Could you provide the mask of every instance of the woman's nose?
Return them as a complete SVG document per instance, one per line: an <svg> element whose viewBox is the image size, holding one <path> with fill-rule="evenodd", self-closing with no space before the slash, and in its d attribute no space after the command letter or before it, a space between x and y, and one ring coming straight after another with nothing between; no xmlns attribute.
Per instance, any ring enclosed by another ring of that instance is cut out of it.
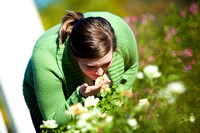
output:
<svg viewBox="0 0 200 133"><path fill-rule="evenodd" d="M103 75L104 71L102 68L98 68L96 72L96 74L100 76Z"/></svg>

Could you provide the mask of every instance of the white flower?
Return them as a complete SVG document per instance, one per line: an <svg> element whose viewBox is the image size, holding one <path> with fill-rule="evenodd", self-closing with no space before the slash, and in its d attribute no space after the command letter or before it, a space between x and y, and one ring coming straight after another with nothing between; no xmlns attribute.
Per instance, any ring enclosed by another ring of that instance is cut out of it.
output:
<svg viewBox="0 0 200 133"><path fill-rule="evenodd" d="M79 116L79 119L85 120L86 121L90 119L101 117L101 113L99 109L95 108L97 109L94 109L90 111L83 113Z"/></svg>
<svg viewBox="0 0 200 133"><path fill-rule="evenodd" d="M43 121L43 124L39 126L41 127L39 128L47 128L52 129L57 127L59 125L57 125L55 120L46 120L48 121Z"/></svg>
<svg viewBox="0 0 200 133"><path fill-rule="evenodd" d="M98 77L95 81L95 85L97 85L104 81L109 80L108 76L105 74L101 75L103 76ZM102 85L102 86L100 90L100 94L104 91L110 91L109 84L106 84Z"/></svg>
<svg viewBox="0 0 200 133"><path fill-rule="evenodd" d="M67 129L71 129L71 126L69 125L67 125Z"/></svg>
<svg viewBox="0 0 200 133"><path fill-rule="evenodd" d="M113 117L111 116L107 116L105 120L108 124L109 123L113 120Z"/></svg>
<svg viewBox="0 0 200 133"><path fill-rule="evenodd" d="M169 102L168 103L172 104L175 103L175 99L173 95L170 93L172 92L170 92L165 89L166 90L163 90L159 91L158 95L156 95L160 98L165 99Z"/></svg>
<svg viewBox="0 0 200 133"><path fill-rule="evenodd" d="M167 86L166 90L172 93L179 94L181 94L185 92L185 88L183 84L179 82L171 82L173 83L169 83Z"/></svg>
<svg viewBox="0 0 200 133"><path fill-rule="evenodd" d="M105 74L101 75L103 76L98 77L95 81L95 85L97 85L102 82L106 80L109 80L108 76Z"/></svg>
<svg viewBox="0 0 200 133"><path fill-rule="evenodd" d="M84 127L86 131L89 130L91 130L93 128L92 124L87 122L85 127Z"/></svg>
<svg viewBox="0 0 200 133"><path fill-rule="evenodd" d="M90 96L88 97L87 97L84 103L85 107L96 106L99 101L99 98L95 98L94 96Z"/></svg>
<svg viewBox="0 0 200 133"><path fill-rule="evenodd" d="M100 117L101 117L101 114L100 109L96 108L97 109L93 109L90 113L89 111L91 117L97 117L95 118Z"/></svg>
<svg viewBox="0 0 200 133"><path fill-rule="evenodd" d="M144 77L144 76L143 72L140 72L140 70L137 74L137 78L139 79L143 79Z"/></svg>
<svg viewBox="0 0 200 133"><path fill-rule="evenodd" d="M157 96L160 98L166 99L169 101L167 102L171 104L175 103L175 99L176 100L173 94L180 94L185 92L185 88L183 84L179 82L171 82L173 83L169 83L166 88L166 89L160 91Z"/></svg>
<svg viewBox="0 0 200 133"><path fill-rule="evenodd" d="M101 118L106 118L107 116L106 112L105 111L102 115L101 113Z"/></svg>
<svg viewBox="0 0 200 133"><path fill-rule="evenodd" d="M92 125L97 124L98 122L98 118L102 117L101 116L101 113L99 109L93 109L93 110L86 112L83 113L79 115L77 120L78 120L76 124L76 127L80 129L81 129L82 132L90 131L93 127Z"/></svg>
<svg viewBox="0 0 200 133"><path fill-rule="evenodd" d="M76 125L78 128L82 128L86 126L87 122L87 121L83 119L79 119Z"/></svg>
<svg viewBox="0 0 200 133"><path fill-rule="evenodd" d="M192 112L191 115L189 119L190 123L191 121L193 124L196 119L193 114Z"/></svg>
<svg viewBox="0 0 200 133"><path fill-rule="evenodd" d="M85 128L81 128L81 132L84 132L82 133L87 132L87 129Z"/></svg>
<svg viewBox="0 0 200 133"><path fill-rule="evenodd" d="M145 99L140 99L138 105L138 106L140 109L143 108L147 108L149 106L149 102L148 99L144 98Z"/></svg>
<svg viewBox="0 0 200 133"><path fill-rule="evenodd" d="M82 132L85 131L92 129L91 121L90 123L88 120L89 119L85 119L79 118L81 119L78 119L76 126L78 128L84 129L82 131ZM87 111L87 113L88 113L88 112ZM83 115L83 114L82 113L82 115ZM91 119L90 118L90 120L91 120Z"/></svg>
<svg viewBox="0 0 200 133"><path fill-rule="evenodd" d="M102 113L100 117L105 119L106 123L110 123L113 119L113 117L108 115L104 112L103 115Z"/></svg>
<svg viewBox="0 0 200 133"><path fill-rule="evenodd" d="M152 77L155 78L157 78L161 76L162 74L159 72L155 72L157 73L154 73Z"/></svg>
<svg viewBox="0 0 200 133"><path fill-rule="evenodd" d="M123 102L121 101L116 101L115 104L116 105L120 107L122 106Z"/></svg>
<svg viewBox="0 0 200 133"><path fill-rule="evenodd" d="M80 133L80 131L79 130L75 130L75 131L72 132L74 133Z"/></svg>
<svg viewBox="0 0 200 133"><path fill-rule="evenodd" d="M139 126L136 119L134 118L130 118L132 119L128 119L127 122L132 128L133 126L133 129L137 129Z"/></svg>
<svg viewBox="0 0 200 133"><path fill-rule="evenodd" d="M157 78L161 76L161 74L158 70L158 66L153 65L150 65L146 66L143 70L145 75L150 78Z"/></svg>
<svg viewBox="0 0 200 133"><path fill-rule="evenodd" d="M69 109L65 111L66 115L70 116L71 114L72 116L82 114L83 112L87 112L87 108L83 107L81 103L77 103L73 105L68 108Z"/></svg>
<svg viewBox="0 0 200 133"><path fill-rule="evenodd" d="M91 116L89 112L85 112L87 113L83 113L79 116L79 120L80 119L86 120L90 118Z"/></svg>
<svg viewBox="0 0 200 133"><path fill-rule="evenodd" d="M98 124L98 120L96 119L94 119L90 121L92 122L90 123L94 124Z"/></svg>

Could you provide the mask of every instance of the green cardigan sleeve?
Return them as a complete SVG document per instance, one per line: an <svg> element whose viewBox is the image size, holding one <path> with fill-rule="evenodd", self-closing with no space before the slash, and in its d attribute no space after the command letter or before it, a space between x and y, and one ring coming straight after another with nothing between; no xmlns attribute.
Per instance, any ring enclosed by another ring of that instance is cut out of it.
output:
<svg viewBox="0 0 200 133"><path fill-rule="evenodd" d="M132 30L131 29L126 22L122 19L120 20L119 18L119 22L115 24L114 28L117 40L117 50L118 52L122 57L124 61L124 73L122 77L122 80L118 87L124 89L126 89L132 91L132 87L136 77L138 70L138 60L137 43L135 37Z"/></svg>
<svg viewBox="0 0 200 133"><path fill-rule="evenodd" d="M32 65L33 71L34 85L38 106L39 104L40 111L42 115L44 120L55 119L58 124L62 124L67 122L71 119L65 115L64 111L68 109L68 107L78 102L83 102L84 98L80 95L79 91L79 87L77 87L77 88L67 100L65 99L65 95L63 91L63 82L64 78L58 67L56 60L56 42L55 44L56 39L55 39L57 35L50 35L45 39L40 39L35 46L32 56ZM70 88L65 88L68 89Z"/></svg>

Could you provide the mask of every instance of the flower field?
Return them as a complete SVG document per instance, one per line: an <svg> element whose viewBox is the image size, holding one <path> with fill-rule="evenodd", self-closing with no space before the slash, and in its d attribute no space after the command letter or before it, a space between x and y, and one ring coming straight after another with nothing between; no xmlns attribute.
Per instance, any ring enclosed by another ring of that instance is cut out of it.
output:
<svg viewBox="0 0 200 133"><path fill-rule="evenodd" d="M72 121L64 125L58 126L54 120L45 121L41 128L43 128L43 132L62 132L75 133L83 132L106 133L114 132L119 133L130 133L134 132L139 133L143 132L148 133L157 132L166 133L170 132L187 133L196 133L200 132L200 68L200 21L199 4L192 2L187 8L183 9L179 8L173 3L169 6L165 12L158 15L148 14L144 14L140 16L128 16L123 19L129 24L136 37L138 45L139 63L139 68L136 81L134 83L132 92L122 90L114 86L107 91L101 92L102 98L88 97L83 105L79 103L72 106L65 114L71 116Z"/></svg>

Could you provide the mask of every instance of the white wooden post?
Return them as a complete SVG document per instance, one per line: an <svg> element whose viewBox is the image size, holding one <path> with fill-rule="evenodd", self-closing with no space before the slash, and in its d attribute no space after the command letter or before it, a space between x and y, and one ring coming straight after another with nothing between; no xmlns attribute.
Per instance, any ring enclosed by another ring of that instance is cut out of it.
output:
<svg viewBox="0 0 200 133"><path fill-rule="evenodd" d="M37 9L33 0L2 0L0 3L0 85L1 87L0 92L3 96L3 100L6 105L6 109L9 115L11 123L12 132L17 133L34 133L35 131L31 120L30 115L25 103L22 90L22 85L25 69L32 52L35 43L38 38L44 31Z"/></svg>

